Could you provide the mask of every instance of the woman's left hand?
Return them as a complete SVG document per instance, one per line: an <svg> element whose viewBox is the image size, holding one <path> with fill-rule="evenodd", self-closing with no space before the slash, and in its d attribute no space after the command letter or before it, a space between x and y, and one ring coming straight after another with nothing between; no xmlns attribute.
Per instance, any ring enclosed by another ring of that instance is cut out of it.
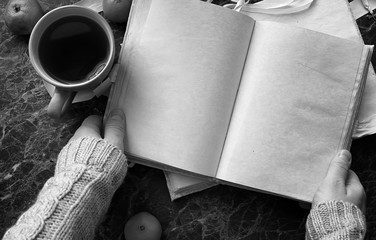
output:
<svg viewBox="0 0 376 240"><path fill-rule="evenodd" d="M82 137L89 137L102 138L108 142L118 147L119 149L124 150L124 145L123 141L125 133L125 115L121 109L113 109L106 120L105 124L103 124L103 118L96 115L92 115L86 118L83 122L81 126L77 129L75 133L71 139L71 141Z"/></svg>

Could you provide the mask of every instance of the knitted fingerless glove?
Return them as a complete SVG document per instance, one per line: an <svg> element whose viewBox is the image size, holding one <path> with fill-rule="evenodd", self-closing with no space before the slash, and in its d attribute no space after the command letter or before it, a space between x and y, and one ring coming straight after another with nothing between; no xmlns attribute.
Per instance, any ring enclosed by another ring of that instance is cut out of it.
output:
<svg viewBox="0 0 376 240"><path fill-rule="evenodd" d="M356 240L364 238L366 231L366 222L365 217L359 208L355 205L349 202L335 201L326 202L320 203L313 208L308 216L306 224L306 239L311 240Z"/></svg>
<svg viewBox="0 0 376 240"><path fill-rule="evenodd" d="M57 163L54 176L47 181L39 194L35 204L30 207L25 213L23 213L15 225L6 232L3 239L93 239L96 227L107 210L111 201L113 194L123 181L127 171L127 161L125 155L119 149L102 139L92 138L82 138L70 142L63 148L58 157Z"/></svg>

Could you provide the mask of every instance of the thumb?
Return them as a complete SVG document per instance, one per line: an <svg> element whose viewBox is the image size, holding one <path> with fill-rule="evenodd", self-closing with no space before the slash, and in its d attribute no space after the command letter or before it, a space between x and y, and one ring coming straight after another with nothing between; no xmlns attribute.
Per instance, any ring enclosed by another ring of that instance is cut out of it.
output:
<svg viewBox="0 0 376 240"><path fill-rule="evenodd" d="M115 109L110 112L110 113L106 121L104 129L104 139L109 142L118 147L120 148L118 149L124 150L124 143L123 143L125 132L125 116L122 110L120 109Z"/></svg>
<svg viewBox="0 0 376 240"><path fill-rule="evenodd" d="M329 167L326 178L332 181L339 181L344 183L345 185L348 174L348 173L351 163L351 153L347 150L341 150L332 160Z"/></svg>

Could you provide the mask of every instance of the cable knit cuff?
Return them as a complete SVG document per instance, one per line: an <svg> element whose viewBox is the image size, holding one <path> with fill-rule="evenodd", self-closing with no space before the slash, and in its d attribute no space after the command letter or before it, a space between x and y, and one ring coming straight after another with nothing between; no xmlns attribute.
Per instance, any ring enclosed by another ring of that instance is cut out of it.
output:
<svg viewBox="0 0 376 240"><path fill-rule="evenodd" d="M85 137L71 141L63 148L58 157L58 160L56 166L56 174L60 172L65 171L69 169L78 165L86 165L84 166L100 172L103 171L107 171L114 167L112 166L120 161L126 162L126 158L122 151L115 146L102 139L91 137ZM123 158L121 161L119 158Z"/></svg>
<svg viewBox="0 0 376 240"><path fill-rule="evenodd" d="M116 147L110 144L104 140L91 137L85 137L69 142L61 151L58 158L55 171L55 175L47 181L40 192L34 205L21 215L16 224L6 232L3 239L92 239L94 235L95 227L107 210L113 195L122 182L127 172L127 163L125 155Z"/></svg>
<svg viewBox="0 0 376 240"><path fill-rule="evenodd" d="M366 232L366 221L365 217L359 208L352 203L340 201L329 201L327 202L320 203L311 210L306 223L306 239L331 239L335 240L350 239L348 240L357 239L363 239Z"/></svg>

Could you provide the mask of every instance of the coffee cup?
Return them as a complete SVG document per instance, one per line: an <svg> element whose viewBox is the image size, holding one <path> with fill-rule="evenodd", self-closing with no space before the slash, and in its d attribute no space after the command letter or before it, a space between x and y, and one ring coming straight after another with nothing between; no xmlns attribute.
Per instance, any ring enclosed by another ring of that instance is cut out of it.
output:
<svg viewBox="0 0 376 240"><path fill-rule="evenodd" d="M47 111L48 115L54 118L60 118L67 110L71 104L77 92L96 88L106 77L109 73L113 65L115 54L115 48L114 37L111 29L106 20L98 13L88 8L80 6L70 5L56 8L43 16L36 24L31 34L29 44L29 52L30 60L34 68L41 77L47 82L54 86L55 90L51 98Z"/></svg>

